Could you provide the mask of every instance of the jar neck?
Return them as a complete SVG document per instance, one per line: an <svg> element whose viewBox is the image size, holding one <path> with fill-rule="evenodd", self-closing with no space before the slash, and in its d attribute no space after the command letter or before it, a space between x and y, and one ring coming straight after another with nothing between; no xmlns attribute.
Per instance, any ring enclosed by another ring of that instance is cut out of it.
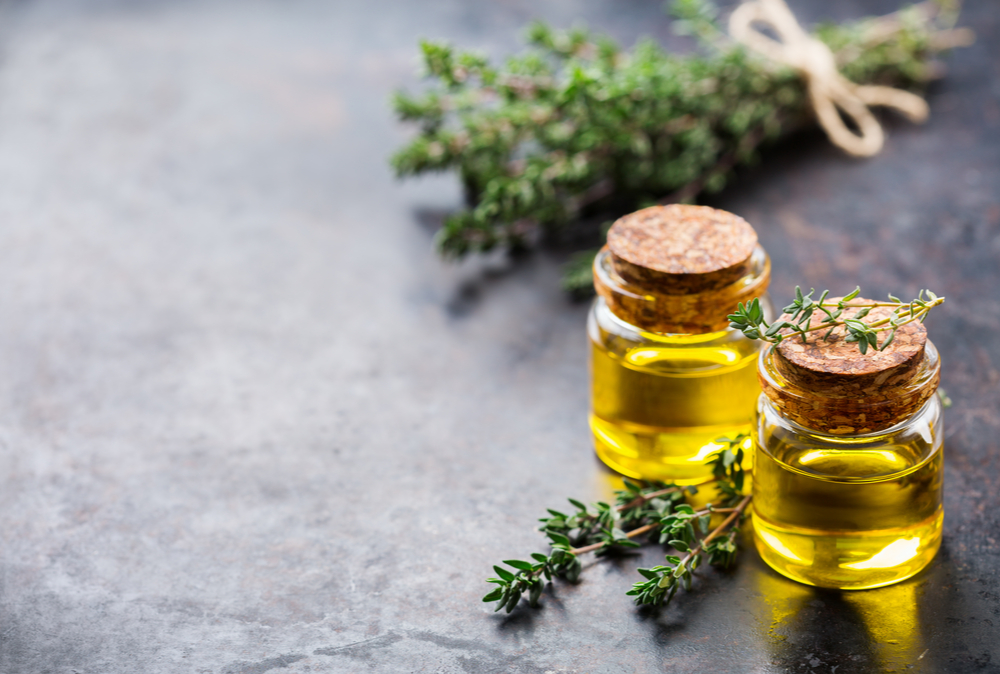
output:
<svg viewBox="0 0 1000 674"><path fill-rule="evenodd" d="M923 359L906 381L892 386L875 386L845 393L842 388L834 392L802 388L784 376L776 364L775 344L761 351L758 374L763 393L778 414L804 428L812 431L838 436L860 435L884 431L912 417L935 395L940 379L940 358L932 342L927 341Z"/></svg>
<svg viewBox="0 0 1000 674"><path fill-rule="evenodd" d="M588 328L594 337L596 330L625 339L630 342L655 344L665 346L685 346L712 344L737 340L748 341L741 332L728 326L718 331L698 333L658 333L645 330L640 327L623 320L611 311L604 297L597 296L594 301L588 322ZM760 299L766 311L770 311L769 299L766 295ZM594 341L602 341L596 337Z"/></svg>
<svg viewBox="0 0 1000 674"><path fill-rule="evenodd" d="M717 332L728 328L728 315L735 311L739 303L746 303L765 294L770 280L770 259L762 247L758 245L751 256L746 274L736 281L723 287L693 294L669 294L626 281L614 269L609 251L605 248L596 256L593 269L595 290L606 302L611 312L621 320L647 332L674 334L699 334Z"/></svg>
<svg viewBox="0 0 1000 674"><path fill-rule="evenodd" d="M872 440L897 434L911 427L920 420L932 420L937 423L942 411L940 399L936 396L932 396L912 415L889 427L868 433L846 434L835 434L804 426L788 418L766 395L762 394L759 401L758 413L760 428L765 426L780 427L814 444L829 444L848 447L852 445L869 446Z"/></svg>

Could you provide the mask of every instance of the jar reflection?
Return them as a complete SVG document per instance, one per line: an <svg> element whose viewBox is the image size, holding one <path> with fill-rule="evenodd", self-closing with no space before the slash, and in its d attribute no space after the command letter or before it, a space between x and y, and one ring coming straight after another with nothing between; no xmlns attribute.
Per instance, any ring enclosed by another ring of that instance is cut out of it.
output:
<svg viewBox="0 0 1000 674"><path fill-rule="evenodd" d="M844 594L844 600L861 619L872 643L876 645L874 653L882 671L910 671L923 662L926 655L918 602L919 581L911 581L868 592Z"/></svg>
<svg viewBox="0 0 1000 674"><path fill-rule="evenodd" d="M754 586L764 602L762 619L767 625L765 637L771 664L779 671L834 671L838 674L868 674L872 672L931 672L935 670L927 649L919 597L922 581L913 580L882 588L860 592L840 592L794 583L762 567L755 573Z"/></svg>

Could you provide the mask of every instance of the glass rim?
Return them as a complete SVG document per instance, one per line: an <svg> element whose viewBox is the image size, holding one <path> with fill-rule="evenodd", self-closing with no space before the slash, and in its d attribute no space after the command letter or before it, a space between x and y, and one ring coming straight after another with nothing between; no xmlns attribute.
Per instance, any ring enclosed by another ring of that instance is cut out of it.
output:
<svg viewBox="0 0 1000 674"><path fill-rule="evenodd" d="M762 402L768 404L775 413L779 415L783 423L787 425L793 430L809 436L813 436L824 441L847 444L847 441L864 441L900 431L914 419L926 413L931 405L936 404L940 406L941 402L939 396L931 396L912 414L906 418L886 428L865 433L849 434L833 434L805 426L782 414L775 404L765 393L761 391Z"/></svg>
<svg viewBox="0 0 1000 674"><path fill-rule="evenodd" d="M935 406L939 417L941 410L940 400L935 396L928 399L920 409L905 420L888 428L870 433L851 435L833 435L802 426L781 414L766 397L762 392L762 401L770 406L772 413L780 419L780 423L787 426L791 432L804 435L810 439L815 439L833 449L844 451L852 451L850 445L869 443L878 438L900 433L909 425L921 417L933 413ZM785 470L813 479L844 484L864 484L886 482L903 478L921 469L940 455L943 450L943 438L937 433L929 444L930 450L913 465L898 471L866 476L837 476L814 473L791 465L777 456L759 440L760 431L759 418L753 427L754 445L757 450L765 452L769 458L778 464ZM860 446L857 451L865 451Z"/></svg>

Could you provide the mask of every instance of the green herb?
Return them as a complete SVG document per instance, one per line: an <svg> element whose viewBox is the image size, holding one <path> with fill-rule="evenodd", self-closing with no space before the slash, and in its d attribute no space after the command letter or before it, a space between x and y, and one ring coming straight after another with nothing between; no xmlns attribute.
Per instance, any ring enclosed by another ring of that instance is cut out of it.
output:
<svg viewBox="0 0 1000 674"><path fill-rule="evenodd" d="M637 605L668 605L680 586L690 591L693 573L700 565L706 553L710 564L726 568L736 560L738 528L753 497L742 493L745 477L742 462L745 454L742 445L746 436L739 435L734 439L722 438L716 440L729 446L712 456L713 473L721 500L716 504L710 504L705 510L695 511L687 504L678 506L674 513L661 519L661 542L667 541L672 548L685 556L666 555L667 564L647 569L637 569L646 581L636 582L626 594L633 596ZM722 523L710 530L712 513L729 513Z"/></svg>
<svg viewBox="0 0 1000 674"><path fill-rule="evenodd" d="M715 485L719 499L696 511L685 499L698 493L698 487L661 483L640 484L624 479L625 489L615 492L615 505L599 502L587 505L574 499L568 499L574 510L568 514L550 508L539 529L550 538L550 554L533 553L530 561L513 559L502 562L509 567L493 566L497 576L486 580L498 586L483 598L484 602L497 601L496 612L504 608L509 614L526 593L531 606L536 606L546 583L557 576L576 583L582 570L579 556L590 552L605 555L641 546L636 538L646 535L646 541L664 544L687 556L666 558L671 565L638 570L648 581L636 584L627 594L635 596L638 604L659 604L673 597L678 581L690 587L691 575L706 552L711 564L727 566L734 560L737 548L736 535L751 497L742 495L745 477L742 465L746 435L716 439L724 448L712 455L713 477L700 485ZM711 519L714 514L726 514L724 522L710 530ZM651 582L657 588L645 588Z"/></svg>
<svg viewBox="0 0 1000 674"><path fill-rule="evenodd" d="M636 582L627 594L635 597L636 605L655 605L668 604L681 585L690 592L693 573L699 566L703 556L707 553L709 563L724 567L729 567L736 558L738 526L753 496L748 495L743 498L736 508L728 509L730 513L724 522L695 543L695 530L691 525L691 520L698 521L702 532L706 528L696 512L680 512L675 515L676 521L673 526L679 527L678 538L669 542L670 546L686 555L682 558L671 554L666 556L667 565L662 565L647 569L641 568L637 570L646 580L642 582ZM726 510L716 509L701 512L726 512Z"/></svg>
<svg viewBox="0 0 1000 674"><path fill-rule="evenodd" d="M827 301L830 290L824 290L818 300L813 299L814 288L805 294L796 286L796 298L782 310L787 317L770 323L766 320L760 301L756 298L745 305L740 303L735 313L728 316L731 328L741 330L746 337L776 344L791 336L800 336L805 343L809 332L824 331L823 339L828 339L837 327L843 325L847 334L845 341L856 342L861 353L865 355L869 347L881 351L892 343L898 328L915 321L923 322L930 310L946 301L928 290L921 290L916 299L904 302L889 293L887 302L852 302L861 292L859 287L848 295L836 301ZM863 321L874 307L893 307L889 316L868 322ZM811 325L811 318L816 311L826 315L817 325ZM879 346L878 332L889 332ZM844 313L856 309L850 316Z"/></svg>
<svg viewBox="0 0 1000 674"><path fill-rule="evenodd" d="M608 38L580 29L559 32L539 22L527 31L532 50L496 66L481 55L429 40L421 43L426 71L437 85L420 96L397 92L393 103L397 116L420 127L416 137L392 157L393 168L400 177L440 171L457 171L465 190L468 207L446 219L436 241L441 253L454 257L498 248L523 248L543 235L580 226L580 218L594 212L614 216L654 202L682 202L721 189L737 165L755 162L759 146L814 122L804 81L795 71L766 62L733 43L719 27L714 6L706 0L677 0L673 5L677 31L697 36L703 53L680 56L668 53L651 40L640 41L629 53ZM954 21L955 11L938 11L935 4L925 3L882 17L817 28L816 36L832 48L842 73L851 81L917 88L941 73L933 57L960 42L944 30ZM592 285L586 258L579 258L566 275L563 286L575 291Z"/></svg>

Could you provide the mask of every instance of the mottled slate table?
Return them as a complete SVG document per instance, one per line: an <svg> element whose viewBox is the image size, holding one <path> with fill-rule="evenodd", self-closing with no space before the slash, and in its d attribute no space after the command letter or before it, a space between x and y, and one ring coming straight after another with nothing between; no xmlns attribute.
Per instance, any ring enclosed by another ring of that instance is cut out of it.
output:
<svg viewBox="0 0 1000 674"><path fill-rule="evenodd" d="M889 119L888 148L870 162L846 159L815 133L777 147L713 203L747 216L772 254L778 296L796 282L881 293L931 287L949 298L930 330L944 357L944 382L956 404L947 414L947 530L942 552L929 570L899 587L853 594L821 592L781 579L746 552L734 573L705 575L698 594L659 612L636 611L624 595L638 564L653 564L660 553L591 565L579 586L558 585L540 610L497 616L479 601L491 563L541 548L532 520L566 496L604 497L614 481L591 456L586 419L585 304L569 302L557 288L561 250L447 266L430 251L433 227L461 198L450 176L398 184L385 160L407 134L390 116L385 99L395 86L415 84L416 39L440 36L499 55L516 48L516 30L539 15L562 26L583 19L628 42L647 32L681 50L690 44L671 37L658 0L436 2L22 0L0 4L0 669L3 674L402 672L1000 672L1000 299L1000 16L991 0L969 1L963 19L981 39L950 59L950 76L931 91L932 121L920 128ZM804 22L893 10L894 2L791 2Z"/></svg>

